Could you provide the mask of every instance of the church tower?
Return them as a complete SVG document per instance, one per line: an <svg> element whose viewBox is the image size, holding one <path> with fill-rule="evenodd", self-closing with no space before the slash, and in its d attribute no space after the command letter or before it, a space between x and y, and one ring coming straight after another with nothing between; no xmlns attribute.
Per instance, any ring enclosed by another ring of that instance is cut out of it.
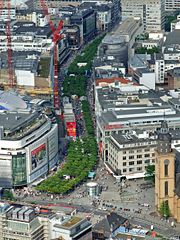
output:
<svg viewBox="0 0 180 240"><path fill-rule="evenodd" d="M161 128L159 134L158 133L157 148L156 156L155 169L155 204L158 211L163 201L167 201L169 206L170 211L173 215L174 211L174 203L175 175L175 155L171 148L171 135L169 134L167 122L163 121L161 124Z"/></svg>

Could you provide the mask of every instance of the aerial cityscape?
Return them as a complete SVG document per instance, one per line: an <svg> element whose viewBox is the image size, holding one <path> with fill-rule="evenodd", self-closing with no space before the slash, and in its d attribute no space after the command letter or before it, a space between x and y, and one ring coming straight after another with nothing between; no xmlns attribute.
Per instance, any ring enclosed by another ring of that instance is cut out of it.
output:
<svg viewBox="0 0 180 240"><path fill-rule="evenodd" d="M153 239L176 240L180 239L180 0L0 0L0 240L149 240Z"/></svg>

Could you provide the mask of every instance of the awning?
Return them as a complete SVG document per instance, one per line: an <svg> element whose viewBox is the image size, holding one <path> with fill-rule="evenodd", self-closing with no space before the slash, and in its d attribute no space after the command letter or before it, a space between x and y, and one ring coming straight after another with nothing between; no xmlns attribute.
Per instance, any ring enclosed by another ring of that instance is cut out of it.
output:
<svg viewBox="0 0 180 240"><path fill-rule="evenodd" d="M95 172L89 172L88 174L88 178L89 178L93 179L95 175Z"/></svg>
<svg viewBox="0 0 180 240"><path fill-rule="evenodd" d="M144 178L145 176L145 172L140 172L142 173L137 173L126 175L126 179L131 179Z"/></svg>

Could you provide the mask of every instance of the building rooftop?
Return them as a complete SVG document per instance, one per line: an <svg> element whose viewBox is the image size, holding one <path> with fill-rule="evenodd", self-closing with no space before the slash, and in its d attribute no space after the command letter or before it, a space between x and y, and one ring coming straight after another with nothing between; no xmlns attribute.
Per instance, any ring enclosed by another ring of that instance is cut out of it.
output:
<svg viewBox="0 0 180 240"><path fill-rule="evenodd" d="M5 138L8 137L13 139L15 136L18 137L17 131L24 127L27 131L29 129L30 131L31 127L27 125L29 125L37 119L38 121L38 118L41 123L42 124L45 120L45 119L41 117L41 115L36 111L32 112L32 113L27 111L27 112L22 113L24 112L17 111L19 112L1 112L0 115L0 126L3 127L3 128L5 132ZM23 133L19 134L19 138L22 134L23 136ZM38 122L37 120L37 124L38 126ZM27 128L25 127L26 125L27 127ZM28 134L28 131L27 132ZM14 135L11 135L12 134Z"/></svg>
<svg viewBox="0 0 180 240"><path fill-rule="evenodd" d="M71 20L76 20L81 19L87 17L93 13L94 13L94 10L89 8L90 9L85 9L77 11L78 12L72 13L74 14L70 16Z"/></svg>
<svg viewBox="0 0 180 240"><path fill-rule="evenodd" d="M31 25L27 26L25 25L21 25L23 26L19 26L15 31L14 29L13 35L17 35L21 34L30 35L34 34L36 36L46 36L48 38L51 34L51 30L49 26L50 25L48 25L44 27L39 27Z"/></svg>
<svg viewBox="0 0 180 240"><path fill-rule="evenodd" d="M176 68L169 70L168 73L170 73L171 76L176 77L180 77L180 67L176 67Z"/></svg>
<svg viewBox="0 0 180 240"><path fill-rule="evenodd" d="M96 79L95 84L97 85L95 86L99 86L103 83L107 83L108 84L116 82L119 82L121 84L126 84L131 83L131 81L122 77L113 77L109 78L101 78L103 79L99 78L101 79Z"/></svg>
<svg viewBox="0 0 180 240"><path fill-rule="evenodd" d="M138 68L146 68L148 66L148 62L151 61L152 57L150 54L135 54L129 61L130 68L131 67L135 69Z"/></svg>
<svg viewBox="0 0 180 240"><path fill-rule="evenodd" d="M140 25L140 20L136 20L133 18L128 18L118 25L114 31L106 35L102 41L102 44L123 44L127 43L137 29Z"/></svg>
<svg viewBox="0 0 180 240"><path fill-rule="evenodd" d="M164 46L174 45L178 44L176 45L179 45L180 33L180 29L175 29L175 30L169 33L166 37L166 39L164 43Z"/></svg>
<svg viewBox="0 0 180 240"><path fill-rule="evenodd" d="M113 212L109 213L111 214L106 215L104 219L100 221L93 227L93 231L96 232L102 232L103 230L105 238L110 238L112 232L114 232L118 227L123 226L124 223L128 221L127 219Z"/></svg>
<svg viewBox="0 0 180 240"><path fill-rule="evenodd" d="M105 12L110 10L109 4L108 4L104 2L105 3L90 2L83 2L79 7L78 5L78 9L88 9L90 8L95 10L99 12Z"/></svg>
<svg viewBox="0 0 180 240"><path fill-rule="evenodd" d="M12 55L13 61L13 66L15 69L31 71L31 72L36 73L38 68L38 61L40 57L41 53L36 51L13 51ZM5 52L1 52L0 55L0 68L3 69L7 69L8 67L8 60L7 53Z"/></svg>
<svg viewBox="0 0 180 240"><path fill-rule="evenodd" d="M115 128L121 128L125 125L129 124L144 124L151 123L151 121L157 124L159 122L163 120L165 114L167 121L172 121L172 119L177 122L180 118L180 112L173 109L171 106L167 105L156 107L158 106L146 106L145 108L140 106L132 106L130 110L126 110L126 104L125 106L120 106L121 111L116 110L104 112L103 111L99 119L101 126L105 125L104 126L105 129L109 129L113 128L114 124L118 126Z"/></svg>
<svg viewBox="0 0 180 240"><path fill-rule="evenodd" d="M116 134L112 134L111 138L113 141L113 139L118 143L121 145L133 143L141 143L141 142L145 143L149 145L149 141L150 142L152 141L155 145L156 143L156 139L151 138L144 133L145 134L138 135L139 134L134 131L134 133L130 134L120 134L122 133Z"/></svg>
<svg viewBox="0 0 180 240"><path fill-rule="evenodd" d="M96 69L98 67L110 65L114 67L124 67L123 63L119 62L119 59L115 56L110 57L110 56L99 56L95 58L94 57L93 65Z"/></svg>
<svg viewBox="0 0 180 240"><path fill-rule="evenodd" d="M67 228L71 228L72 227L83 220L82 218L76 216L74 217L73 217L68 221L62 224L62 227Z"/></svg>
<svg viewBox="0 0 180 240"><path fill-rule="evenodd" d="M164 54L175 53L179 53L180 51L180 45L178 44L170 44L172 45L167 45L169 46L165 47L164 52Z"/></svg>

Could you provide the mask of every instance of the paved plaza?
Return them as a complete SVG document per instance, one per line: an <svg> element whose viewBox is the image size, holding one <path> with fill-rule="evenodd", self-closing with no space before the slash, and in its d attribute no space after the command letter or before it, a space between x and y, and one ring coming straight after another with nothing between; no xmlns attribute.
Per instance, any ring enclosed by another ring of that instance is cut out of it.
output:
<svg viewBox="0 0 180 240"><path fill-rule="evenodd" d="M32 191L31 194L18 195L19 200L32 203L33 202L37 204L48 205L49 203L56 204L60 205L61 204L69 206L75 206L78 211L78 215L85 217L90 216L92 223L94 224L101 220L109 211L114 211L123 216L128 218L132 224L143 227L150 230L153 225L155 231L163 235L168 236L167 240L172 236L176 235L180 235L180 224L177 224L172 228L171 224L173 219L166 220L159 217L155 211L154 192L154 187L143 179L131 180L127 180L123 183L117 182L115 178L101 165L98 168L96 172L97 173L95 178L93 181L98 183L102 187L102 191L100 195L94 198L89 197L87 193L87 182L82 185L78 187L70 194L62 198L59 195L47 194Z"/></svg>

